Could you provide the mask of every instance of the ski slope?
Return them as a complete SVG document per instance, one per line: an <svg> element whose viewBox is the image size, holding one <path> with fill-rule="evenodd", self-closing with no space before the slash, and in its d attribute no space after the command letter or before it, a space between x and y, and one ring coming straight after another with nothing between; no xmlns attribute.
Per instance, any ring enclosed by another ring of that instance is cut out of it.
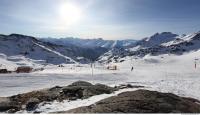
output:
<svg viewBox="0 0 200 115"><path fill-rule="evenodd" d="M1 54L0 52L0 69L6 69L10 71L15 71L17 67L22 66L29 66L34 68L38 68L42 67L42 64L45 63L44 60L35 60L27 58L21 55L11 56L6 56L5 54Z"/></svg>
<svg viewBox="0 0 200 115"><path fill-rule="evenodd" d="M130 60L121 64L119 64L120 68L122 68L125 70L131 68L130 65L133 65L134 69L129 75L128 81L130 81L127 83L142 85L146 86L153 90L157 90L163 92L168 92L177 94L177 95L196 98L200 100L200 94L198 91L200 90L200 86L199 82L200 78L200 60L196 61L197 65L196 69L195 66L195 59L197 59L200 55L200 51L196 51L198 52L192 52L188 54L185 54L181 56L169 55L151 56L147 56L141 59L136 60L130 58L126 60Z"/></svg>
<svg viewBox="0 0 200 115"><path fill-rule="evenodd" d="M35 42L34 43L34 44L44 49L57 55L66 59L67 62L72 62L70 63L74 62L72 63L77 63L77 62L70 58L61 54L62 53L57 52L45 47L45 46L39 44Z"/></svg>
<svg viewBox="0 0 200 115"><path fill-rule="evenodd" d="M113 86L121 84L125 84L140 85L145 86L145 89L158 91L163 92L167 92L176 94L180 96L196 98L196 99L200 100L200 64L200 60L197 60L200 56L200 51L194 51L180 56L172 55L167 54L158 56L152 56L148 55L143 58L139 58L137 59L133 57L128 57L122 58L127 61L121 63L117 63L113 64L118 66L118 71L111 70L107 70L106 67L99 64L97 64L93 70L94 74L92 76L92 70L90 65L76 64L67 64L62 67L58 67L54 65L50 65L46 66L44 71L41 71L29 74L14 74L0 75L0 96L10 96L16 94L27 92L40 89L52 87L57 85L64 86L76 81L81 80L87 81L93 83L101 83ZM55 102L45 105L41 106L39 109L45 112L52 112L60 110L65 110L76 107L77 102L81 105L86 104L86 105L94 103L100 99L115 95L114 93L110 95L100 95L96 97L92 97L89 99L83 100L79 100L72 102L65 101L61 103ZM133 71L131 71L131 66L135 67ZM195 66L195 58L196 59L196 69ZM55 109L51 109L47 110L47 108L53 108ZM60 108L56 110L55 108Z"/></svg>

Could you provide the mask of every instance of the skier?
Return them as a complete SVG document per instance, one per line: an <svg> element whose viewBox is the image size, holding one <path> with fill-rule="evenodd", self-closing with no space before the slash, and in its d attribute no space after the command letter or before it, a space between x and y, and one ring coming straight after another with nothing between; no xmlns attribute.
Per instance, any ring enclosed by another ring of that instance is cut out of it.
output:
<svg viewBox="0 0 200 115"><path fill-rule="evenodd" d="M131 71L134 71L132 70L134 69L132 65Z"/></svg>

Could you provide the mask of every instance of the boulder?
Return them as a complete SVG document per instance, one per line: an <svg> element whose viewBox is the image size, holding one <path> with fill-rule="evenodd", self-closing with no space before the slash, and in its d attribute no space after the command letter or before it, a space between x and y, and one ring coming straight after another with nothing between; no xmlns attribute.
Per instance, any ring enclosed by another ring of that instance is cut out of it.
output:
<svg viewBox="0 0 200 115"><path fill-rule="evenodd" d="M36 98L30 98L27 103L26 105L26 109L27 111L31 111L35 110L40 102L40 100Z"/></svg>
<svg viewBox="0 0 200 115"><path fill-rule="evenodd" d="M92 105L84 107L82 107L70 110L65 112L60 112L63 113L200 113L200 105L198 100L190 98L180 97L176 95L169 93L162 93L154 91L142 90L136 90L138 91L126 92L122 93L116 96L111 97L100 101Z"/></svg>
<svg viewBox="0 0 200 115"><path fill-rule="evenodd" d="M65 98L68 97L69 100L82 99L84 99L95 95L104 94L108 94L113 92L114 90L115 92L115 88L110 87L102 84L99 84L93 85L87 82L79 81L80 82L76 82L71 85L67 86L68 87L63 87L62 92L63 93Z"/></svg>
<svg viewBox="0 0 200 115"><path fill-rule="evenodd" d="M12 108L12 111L15 111L15 113L18 109L19 111L19 106L15 103L9 100L9 98L5 98L1 97L0 100L0 112L6 112L7 110L7 112L11 110Z"/></svg>
<svg viewBox="0 0 200 115"><path fill-rule="evenodd" d="M68 86L92 86L92 84L88 82L82 81L79 81L75 82Z"/></svg>
<svg viewBox="0 0 200 115"><path fill-rule="evenodd" d="M107 86L102 84L98 84L94 85L91 87L86 88L85 91L84 95L85 97L90 96L98 95L103 94L109 94L115 91L116 89L112 87Z"/></svg>
<svg viewBox="0 0 200 115"><path fill-rule="evenodd" d="M74 100L79 99L83 97L83 90L85 90L81 87L75 86L71 87L66 87L62 89L62 93L64 94L64 97L68 98L70 100Z"/></svg>

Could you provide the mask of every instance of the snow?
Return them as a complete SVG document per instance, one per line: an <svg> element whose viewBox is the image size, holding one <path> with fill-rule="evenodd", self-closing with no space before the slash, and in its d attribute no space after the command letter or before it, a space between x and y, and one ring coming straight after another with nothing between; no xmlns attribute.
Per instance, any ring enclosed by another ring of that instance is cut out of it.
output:
<svg viewBox="0 0 200 115"><path fill-rule="evenodd" d="M170 32L165 32L161 33L157 33L150 37L146 38L145 37L142 41L142 45L141 43L142 47L151 47L162 44L163 43L165 43L173 40L179 35L174 34Z"/></svg>
<svg viewBox="0 0 200 115"><path fill-rule="evenodd" d="M0 59L2 56L1 54L6 55L4 56L9 57L8 60L9 61L13 62L22 61L27 61L31 62L30 63L35 63L36 60L40 61L43 60L43 62L48 63L46 62L53 64L69 63L73 63L76 62L72 59L68 57L72 55L68 55L69 52L67 51L65 47L55 47L58 45L53 45L49 46L49 45L38 40L32 37L21 35L11 34L13 35L9 35L2 37L0 37ZM63 54L60 53L60 52L65 53ZM12 56L14 56L13 60L12 57ZM66 55L68 56L64 55L65 54L68 54ZM33 61L34 62L32 62L29 61ZM0 63L0 64L4 64L2 63ZM23 63L22 65L24 65Z"/></svg>
<svg viewBox="0 0 200 115"><path fill-rule="evenodd" d="M192 37L193 38L198 34L200 33L193 33L183 36L178 36L174 37L177 38L168 42L166 42L160 45L165 46L178 45L178 44L188 41L186 42L192 41Z"/></svg>
<svg viewBox="0 0 200 115"><path fill-rule="evenodd" d="M90 75L92 71L91 65L85 64L76 64L78 65L72 64L61 64L66 67L62 67L58 68L56 66L52 67L53 66L48 67L43 71L34 72L34 73L45 74L61 74L59 73L66 74L81 75ZM118 73L120 72L112 71L113 70L108 71L106 68L106 66L97 65L96 64L94 69L93 67L93 71L94 71L96 75L103 74L108 74L114 72L114 73Z"/></svg>
<svg viewBox="0 0 200 115"><path fill-rule="evenodd" d="M27 74L18 74L14 73L10 74L0 74L0 96L2 97L14 95L31 91L45 88L49 88L57 85L61 86L65 86L79 80L87 81L93 83L93 84L98 83L107 84L105 85L113 86L121 84L125 84L140 85L145 86L145 89L171 93L186 97L191 97L200 100L200 60L196 60L197 66L195 69L195 59L200 58L200 50L197 50L177 56L178 55L167 54L155 56L147 55L142 58L129 57L129 56L122 58L125 61L121 63L116 63L118 70L107 70L106 65L102 65L97 63L95 65L94 71L94 75L92 75L92 69L90 65L86 64L61 64L65 67L59 67L55 65L48 65L44 67L44 71L39 71ZM38 109L44 112L51 112L68 110L80 106L86 106L94 103L100 100L117 94L127 90L121 90L112 94L105 94L92 97L88 99L73 101L68 102L68 99L63 102L57 102L55 101L48 104L41 105ZM4 64L8 67L13 68L22 64L30 65L29 64L35 65L35 67L40 67L39 61L37 64L37 60L32 60L28 58L18 55L12 56L7 56L3 54L0 54L0 62ZM112 52L108 52L104 56L100 57L104 60L108 59ZM184 36L184 40L191 40L192 36ZM131 66L135 67L133 71L131 71ZM194 47L197 47L199 42L198 41ZM53 52L60 56L63 57L63 56L55 52ZM42 50L46 48L41 46ZM136 90L135 88L130 90Z"/></svg>
<svg viewBox="0 0 200 115"><path fill-rule="evenodd" d="M183 37L182 39L187 41L192 40L190 39L194 37L199 33L192 33L190 34L189 34Z"/></svg>
<svg viewBox="0 0 200 115"><path fill-rule="evenodd" d="M133 78L129 77L129 82L133 82L132 84L144 85L148 87L151 87L152 90L156 90L158 91L174 93L181 96L191 97L196 98L200 100L200 94L198 91L200 90L200 86L199 82L200 78L199 76L200 72L200 66L198 61L197 63L197 67L195 70L194 63L194 59L198 57L200 57L200 51L196 51L198 52L192 52L188 54L185 54L181 56L169 55L151 56L147 56L142 59L137 60L133 61L134 71L129 75ZM131 61L127 61L122 65L120 63L120 66L125 66L130 65Z"/></svg>
<svg viewBox="0 0 200 115"><path fill-rule="evenodd" d="M34 44L44 49L57 55L66 59L67 62L71 62L77 63L77 62L70 58L61 54L61 53L54 51L46 47L35 42L34 43ZM67 61L67 60L68 60L69 61Z"/></svg>
<svg viewBox="0 0 200 115"><path fill-rule="evenodd" d="M180 96L187 97L191 97L200 100L200 85L199 83L200 79L199 74L200 76L200 62L197 62L197 69L194 68L194 59L200 56L200 50L195 52L191 52L180 56L164 54L165 55L155 56L147 55L143 58L138 59L131 57L125 57L125 61L122 63L117 63L119 70L110 72L114 75L112 78L113 81L107 82L110 77L108 73L107 73L105 69L99 77L97 73L96 76L103 81L98 82L101 83L107 84L113 86L125 83L128 84L146 86L143 88L124 89L115 92L111 94L104 94L91 97L87 99L72 101L66 100L62 102L57 102L57 101L46 103L41 104L37 110L45 113L62 111L66 111L75 108L83 106L88 106L108 97L115 96L120 93L128 91L134 91L138 89L145 89L162 92L169 93L173 93ZM131 72L131 66L135 69ZM84 72L80 75L84 76ZM102 78L102 75L107 77ZM88 68L86 65L84 68ZM120 81L122 82L115 82ZM98 69L95 70L98 71Z"/></svg>
<svg viewBox="0 0 200 115"><path fill-rule="evenodd" d="M182 96L186 96L196 98L200 100L200 85L199 83L200 79L199 74L200 76L200 66L198 61L197 64L197 69L194 68L194 59L200 57L200 51L188 53L181 56L169 55L152 56L148 55L143 58L139 59L132 58L130 57L126 57L124 63L116 63L119 69L117 71L111 70L107 70L106 66L98 65L94 68L94 74L92 77L92 70L89 65L85 64L77 65L74 64L64 65L66 67L59 67L52 65L46 66L44 71L41 71L28 74L0 74L0 96L10 96L15 94L22 93L34 90L52 87L58 85L62 86L64 85L68 85L73 82L80 80L88 81L92 83L101 83L114 86L115 85L125 83L130 83L134 85L144 85L151 88L155 90L169 92L177 94ZM135 69L131 72L131 66Z"/></svg>
<svg viewBox="0 0 200 115"><path fill-rule="evenodd" d="M111 50L107 52L98 58L98 61L101 62L105 62L106 61L112 56L113 52Z"/></svg>
<svg viewBox="0 0 200 115"><path fill-rule="evenodd" d="M84 74L80 74L76 73L79 72L78 69L72 73L47 73L42 73L44 72L39 73L39 72L24 74L18 74L14 73L10 74L0 74L0 97L10 96L15 95L20 93L24 93L36 90L53 87L56 86L66 86L74 82L79 80L86 81L93 83L93 84L98 83L102 83L110 85L117 84L121 83L126 82L127 76L126 74L116 73L112 71L107 71L107 73L100 73L100 71L98 75L94 69L94 76L92 76L91 69L87 68L85 68L84 71L86 71L87 69L88 72ZM51 68L49 71L53 71Z"/></svg>
<svg viewBox="0 0 200 115"><path fill-rule="evenodd" d="M36 60L30 59L20 55L13 56L9 56L7 57L6 55L2 54L0 54L0 69L6 69L10 71L15 71L17 67L22 66L30 66L34 68L42 67L42 65L41 64L45 62L42 60Z"/></svg>
<svg viewBox="0 0 200 115"><path fill-rule="evenodd" d="M119 41L115 40L111 47L114 48L117 44L117 42Z"/></svg>
<svg viewBox="0 0 200 115"><path fill-rule="evenodd" d="M138 51L136 50L140 49L141 46L139 45L135 47L128 49L131 51Z"/></svg>

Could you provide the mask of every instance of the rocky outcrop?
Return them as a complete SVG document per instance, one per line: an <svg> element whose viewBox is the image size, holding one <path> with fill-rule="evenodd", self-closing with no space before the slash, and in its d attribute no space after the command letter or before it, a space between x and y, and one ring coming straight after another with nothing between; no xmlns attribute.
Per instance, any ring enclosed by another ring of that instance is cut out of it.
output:
<svg viewBox="0 0 200 115"><path fill-rule="evenodd" d="M103 94L107 94L111 93L116 90L117 90L117 88L113 88L102 84L96 84L94 85L90 83L83 81L77 81L79 82L75 82L70 85L62 87L58 86L48 89L46 89L38 91L34 91L27 93L17 95L5 98L0 98L0 112L15 112L21 110L34 111L40 103L45 102L50 102L56 100L58 101L69 100L83 99L88 98L95 95Z"/></svg>
<svg viewBox="0 0 200 115"><path fill-rule="evenodd" d="M189 98L180 97L176 95L169 93L162 93L154 91L142 90L136 90L138 91L126 92L122 93L117 96L114 96L100 101L92 105L84 107L82 107L70 110L65 112L60 112L63 113L200 113L200 102L197 100Z"/></svg>
<svg viewBox="0 0 200 115"><path fill-rule="evenodd" d="M0 98L0 112L8 111L9 112L9 111L18 110L19 106L15 102L12 102L12 101L11 102L9 98L4 98L4 97ZM10 110L8 111L8 110Z"/></svg>
<svg viewBox="0 0 200 115"><path fill-rule="evenodd" d="M200 113L200 103L198 100L190 98L180 97L176 95L169 93L162 93L154 91L142 90L136 90L138 91L126 92L122 93L116 96L111 97L100 101L92 105L78 108L67 111L61 112L57 113ZM110 87L102 84L96 84L94 85L90 83L82 81L78 81L73 83L70 85L62 87L58 86L51 88L17 95L9 97L0 98L0 112L14 113L21 110L24 110L32 112L38 112L40 111L35 111L40 103L47 103L55 100L59 101L68 100L84 99L96 95L104 94L108 94L120 89L129 88L143 88L143 86L133 86L129 84L127 85L122 85L114 87Z"/></svg>
<svg viewBox="0 0 200 115"><path fill-rule="evenodd" d="M74 84L70 85L67 87L62 88L62 94L64 97L65 99L65 96L69 97L70 100L83 99L96 95L103 94L109 94L116 90L115 88L109 87L105 85L101 84L91 85L93 84L88 84L84 83L86 84L80 83L81 84L77 83L72 83Z"/></svg>

